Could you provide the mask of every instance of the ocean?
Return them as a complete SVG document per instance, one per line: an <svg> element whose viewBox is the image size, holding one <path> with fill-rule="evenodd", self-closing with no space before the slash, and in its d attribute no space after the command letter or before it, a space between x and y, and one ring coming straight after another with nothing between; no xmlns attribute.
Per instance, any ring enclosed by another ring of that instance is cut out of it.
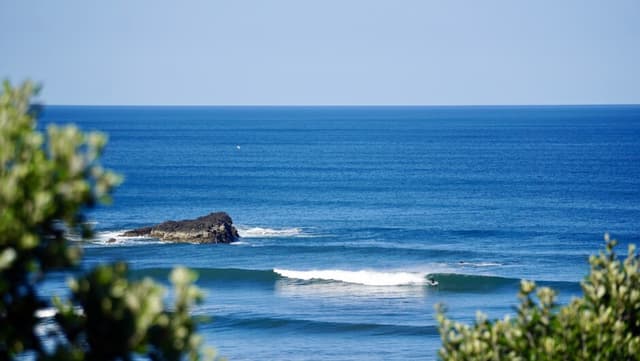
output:
<svg viewBox="0 0 640 361"><path fill-rule="evenodd" d="M520 278L558 289L561 304L581 294L580 282L588 270L588 256L603 249L605 232L620 240L619 253L625 253L627 243L640 244L640 106L390 107L102 107L46 106L40 124L73 122L83 129L107 132L110 139L102 162L123 175L125 180L115 193L113 205L92 210L89 215L96 228L95 239L82 243L84 250L83 268L118 260L128 260L135 276L150 276L163 281L171 268L181 264L199 271L198 285L207 292L206 301L193 312L211 317L198 328L208 344L230 360L435 360L440 342L433 306L444 303L451 318L471 323L480 309L494 319L513 312ZM167 221L194 218L215 211L225 211L232 217L242 236L234 245L169 244L152 239L119 237L124 230ZM42 287L43 295L65 293L63 276L54 276ZM438 286L428 285L427 278L437 280Z"/></svg>

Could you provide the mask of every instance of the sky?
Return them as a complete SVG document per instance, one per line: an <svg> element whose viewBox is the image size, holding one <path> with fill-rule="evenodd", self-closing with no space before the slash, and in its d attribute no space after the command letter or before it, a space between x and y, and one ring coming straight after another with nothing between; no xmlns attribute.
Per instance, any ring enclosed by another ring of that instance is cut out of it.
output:
<svg viewBox="0 0 640 361"><path fill-rule="evenodd" d="M109 105L497 105L552 104L640 104L640 0L307 0L190 0L186 1L142 0L87 1L83 0L0 0L0 77L16 82L29 78L43 84L42 99L48 104Z"/></svg>

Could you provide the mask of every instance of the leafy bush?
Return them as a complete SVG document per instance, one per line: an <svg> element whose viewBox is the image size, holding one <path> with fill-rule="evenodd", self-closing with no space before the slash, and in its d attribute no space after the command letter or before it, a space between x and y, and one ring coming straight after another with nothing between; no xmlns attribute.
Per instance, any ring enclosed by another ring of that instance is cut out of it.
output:
<svg viewBox="0 0 640 361"><path fill-rule="evenodd" d="M191 306L200 301L202 294L193 284L196 275L185 268L175 269L170 276L174 289L175 303L169 312L163 303L165 289L151 280L132 281L127 278L127 266L123 263L101 266L71 282L72 300L54 299L57 312L53 321L57 329L57 335L40 337L36 334L36 326L41 322L36 313L52 304L37 295L37 285L46 272L75 265L80 261L81 249L69 244L66 238L71 231L87 237L91 234L82 212L100 203L109 203L110 193L120 181L119 176L102 168L99 162L107 137L98 133L83 133L74 126L49 126L45 135L36 129L37 108L30 103L37 89L30 81L15 88L5 81L0 99L0 360L12 359L26 352L32 352L38 360L128 360L146 357L152 360L180 360L187 357L191 360L199 360L201 340L195 332L196 323L189 314Z"/></svg>
<svg viewBox="0 0 640 361"><path fill-rule="evenodd" d="M634 245L630 246L625 261L620 261L614 251L615 241L607 238L606 250L598 255L590 257L591 272L582 283L583 297L574 299L565 307L558 307L555 301L556 293L551 289L544 287L538 289L533 282L522 281L519 296L520 301L515 318L507 317L501 320L490 321L480 312L474 325L469 326L446 319L443 308L439 306L438 319L443 344L438 354L444 360L640 360L640 278L639 261Z"/></svg>

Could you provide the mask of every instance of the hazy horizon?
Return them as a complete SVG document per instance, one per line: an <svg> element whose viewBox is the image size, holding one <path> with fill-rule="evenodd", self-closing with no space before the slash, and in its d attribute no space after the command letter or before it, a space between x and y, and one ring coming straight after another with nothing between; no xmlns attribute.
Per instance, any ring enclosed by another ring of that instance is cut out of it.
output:
<svg viewBox="0 0 640 361"><path fill-rule="evenodd" d="M237 105L231 104L50 104L45 102L40 105L54 107L171 107L180 108L184 107L205 108L267 108L271 107L278 108L285 108L289 107L294 108L351 108L373 108L377 107L384 108L398 108L405 107L409 108L413 107L418 108L498 108L503 107L507 108L530 107L633 107L640 106L640 103L617 103L581 104L241 104Z"/></svg>

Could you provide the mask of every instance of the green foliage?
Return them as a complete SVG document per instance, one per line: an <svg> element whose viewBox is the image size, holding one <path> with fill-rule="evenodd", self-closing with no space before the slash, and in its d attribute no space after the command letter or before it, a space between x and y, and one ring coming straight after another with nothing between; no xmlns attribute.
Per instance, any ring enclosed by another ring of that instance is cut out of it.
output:
<svg viewBox="0 0 640 361"><path fill-rule="evenodd" d="M199 359L200 338L194 333L196 324L188 312L192 304L201 300L203 294L191 284L197 279L194 273L184 268L175 268L170 277L176 293L174 306L171 312L164 310L163 300L165 289L148 278L138 282L132 282L127 279L127 265L123 263L98 267L84 277L72 282L71 287L75 300L81 307L83 314L76 312L71 302L54 301L58 310L57 319L72 346L64 345L57 351L53 359L68 359L70 352L82 351L84 343L89 345L86 360L102 360L127 359L132 351L141 354L147 354L152 360L180 360L185 353L191 361Z"/></svg>
<svg viewBox="0 0 640 361"><path fill-rule="evenodd" d="M507 317L501 320L490 321L479 312L476 322L471 326L451 321L445 317L443 308L439 306L438 317L443 345L439 352L440 357L445 360L640 360L640 279L639 258L632 244L624 261L619 260L613 249L617 242L606 237L606 251L590 258L591 271L582 283L583 297L574 299L566 306L560 307L555 303L556 292L546 287L537 288L534 282L522 281L519 294L520 304L515 318Z"/></svg>
<svg viewBox="0 0 640 361"><path fill-rule="evenodd" d="M38 310L49 306L48 302L37 296L37 283L49 270L76 265L80 258L80 249L69 244L66 237L71 231L86 237L91 235L82 212L98 204L110 202L109 194L120 181L119 176L102 168L99 162L107 138L99 133L83 133L74 126L50 126L44 134L36 129L37 108L31 105L31 96L38 91L30 81L15 89L6 81L0 96L0 250L0 359L12 359L26 351L34 352L38 360L129 360L146 356L151 360L199 360L202 340L195 332L196 324L189 312L193 305L201 301L202 295L194 285L195 273L179 267L170 275L175 303L169 312L164 305L165 288L149 279L131 281L127 276L127 264L102 265L71 282L72 300L55 299L57 336L43 340L34 332L40 320L35 316Z"/></svg>

